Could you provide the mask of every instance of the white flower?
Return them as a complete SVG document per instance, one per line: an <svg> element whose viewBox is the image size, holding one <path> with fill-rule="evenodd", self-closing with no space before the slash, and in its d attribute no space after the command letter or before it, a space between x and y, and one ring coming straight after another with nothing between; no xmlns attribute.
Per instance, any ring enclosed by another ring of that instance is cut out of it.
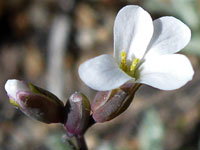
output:
<svg viewBox="0 0 200 150"><path fill-rule="evenodd" d="M186 56L179 54L173 54L184 48L189 43L191 36L191 31L187 26L176 18L167 16L157 19L152 22L152 19L148 12L138 6L130 5L121 9L117 15L114 24L114 56L106 55L101 55L92 59L91 59L80 65L79 72L80 77L86 85L96 90L103 91L114 89L131 80L132 82L146 84L159 89L166 90L171 90L179 88L192 79L194 72L191 63Z"/></svg>

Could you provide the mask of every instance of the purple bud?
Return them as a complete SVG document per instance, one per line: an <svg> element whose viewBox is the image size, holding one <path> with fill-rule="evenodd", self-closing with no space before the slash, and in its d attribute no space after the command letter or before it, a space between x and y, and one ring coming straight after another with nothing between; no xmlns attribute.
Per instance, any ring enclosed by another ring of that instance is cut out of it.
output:
<svg viewBox="0 0 200 150"><path fill-rule="evenodd" d="M45 123L63 123L64 121L64 105L56 96L49 92L34 85L33 84L22 81L16 80L8 80L5 85L5 88L9 97L11 104L15 105L17 107L28 116L35 119Z"/></svg>
<svg viewBox="0 0 200 150"><path fill-rule="evenodd" d="M140 85L139 84L127 83L120 87L120 88L109 91L101 91L97 93L93 101L92 102L91 108L93 113L93 117L96 122L103 122L108 121L116 117L126 110L132 101L136 92Z"/></svg>
<svg viewBox="0 0 200 150"><path fill-rule="evenodd" d="M65 107L66 113L65 111L66 118L65 125L67 132L67 134L69 137L83 135L85 131L87 128L90 116L90 105L89 101L86 96L81 93L75 92L76 93L72 94L67 103Z"/></svg>

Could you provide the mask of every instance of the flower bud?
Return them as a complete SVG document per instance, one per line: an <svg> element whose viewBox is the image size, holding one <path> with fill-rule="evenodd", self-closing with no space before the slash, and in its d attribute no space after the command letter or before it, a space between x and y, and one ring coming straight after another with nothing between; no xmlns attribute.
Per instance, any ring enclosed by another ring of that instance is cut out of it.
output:
<svg viewBox="0 0 200 150"><path fill-rule="evenodd" d="M18 108L24 113L28 116L35 119L45 123L63 123L64 121L64 105L56 96L51 93L32 84L26 82L13 79L12 80L8 80L5 85L5 89L9 98L11 104L12 104Z"/></svg>
<svg viewBox="0 0 200 150"><path fill-rule="evenodd" d="M140 85L139 84L127 83L120 87L120 88L109 91L101 91L97 93L93 101L92 102L91 108L93 113L93 117L96 122L103 122L108 121L114 118L119 115L126 110L132 101L136 92Z"/></svg>
<svg viewBox="0 0 200 150"><path fill-rule="evenodd" d="M70 137L76 136L83 135L87 128L89 122L90 114L90 105L89 101L86 96L81 93L75 92L75 93L71 95L71 96L66 104L65 108L66 112L65 113L66 117L65 126L67 131L67 135Z"/></svg>

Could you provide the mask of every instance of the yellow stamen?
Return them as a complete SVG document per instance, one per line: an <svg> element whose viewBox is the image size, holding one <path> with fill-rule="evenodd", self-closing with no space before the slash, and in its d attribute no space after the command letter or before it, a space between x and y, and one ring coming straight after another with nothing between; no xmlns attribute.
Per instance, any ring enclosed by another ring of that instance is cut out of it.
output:
<svg viewBox="0 0 200 150"><path fill-rule="evenodd" d="M129 75L133 77L135 76L135 71L137 67L138 62L139 64L139 59L138 58L134 58L131 64L128 63L127 65L127 59L126 61L127 57L126 59L127 56L125 51L122 51L121 53L121 57L120 68Z"/></svg>
<svg viewBox="0 0 200 150"><path fill-rule="evenodd" d="M139 61L138 57L137 59L136 57L132 62L131 66L130 67L130 71L133 72L134 72Z"/></svg>
<svg viewBox="0 0 200 150"><path fill-rule="evenodd" d="M127 66L126 63L126 52L124 51L122 51L121 55L121 59L120 68L125 71L126 71Z"/></svg>

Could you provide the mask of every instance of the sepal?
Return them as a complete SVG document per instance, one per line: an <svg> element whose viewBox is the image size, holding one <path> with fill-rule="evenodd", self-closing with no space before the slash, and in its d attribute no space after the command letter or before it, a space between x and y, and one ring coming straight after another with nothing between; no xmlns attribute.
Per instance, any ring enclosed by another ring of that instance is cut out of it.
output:
<svg viewBox="0 0 200 150"><path fill-rule="evenodd" d="M108 121L116 117L122 113L128 108L134 97L135 93L139 87L140 86L139 84L127 83L120 87L120 88L109 91L101 91L97 93L93 101L92 102L91 108L93 113L93 117L96 122L103 122Z"/></svg>
<svg viewBox="0 0 200 150"><path fill-rule="evenodd" d="M24 113L28 116L39 121L46 123L63 123L64 121L64 105L61 100L59 100L56 96L49 92L30 83L13 79L14 80L8 80L5 85L5 89L9 98L11 104L12 104L18 108Z"/></svg>
<svg viewBox="0 0 200 150"><path fill-rule="evenodd" d="M77 92L75 92L75 93L71 95L67 103L66 102L65 111L65 118L66 118L65 122L65 126L67 131L67 135L70 137L77 136L82 136L86 130L87 129L90 117L90 112L91 108L90 107L90 103L86 96L81 93Z"/></svg>

